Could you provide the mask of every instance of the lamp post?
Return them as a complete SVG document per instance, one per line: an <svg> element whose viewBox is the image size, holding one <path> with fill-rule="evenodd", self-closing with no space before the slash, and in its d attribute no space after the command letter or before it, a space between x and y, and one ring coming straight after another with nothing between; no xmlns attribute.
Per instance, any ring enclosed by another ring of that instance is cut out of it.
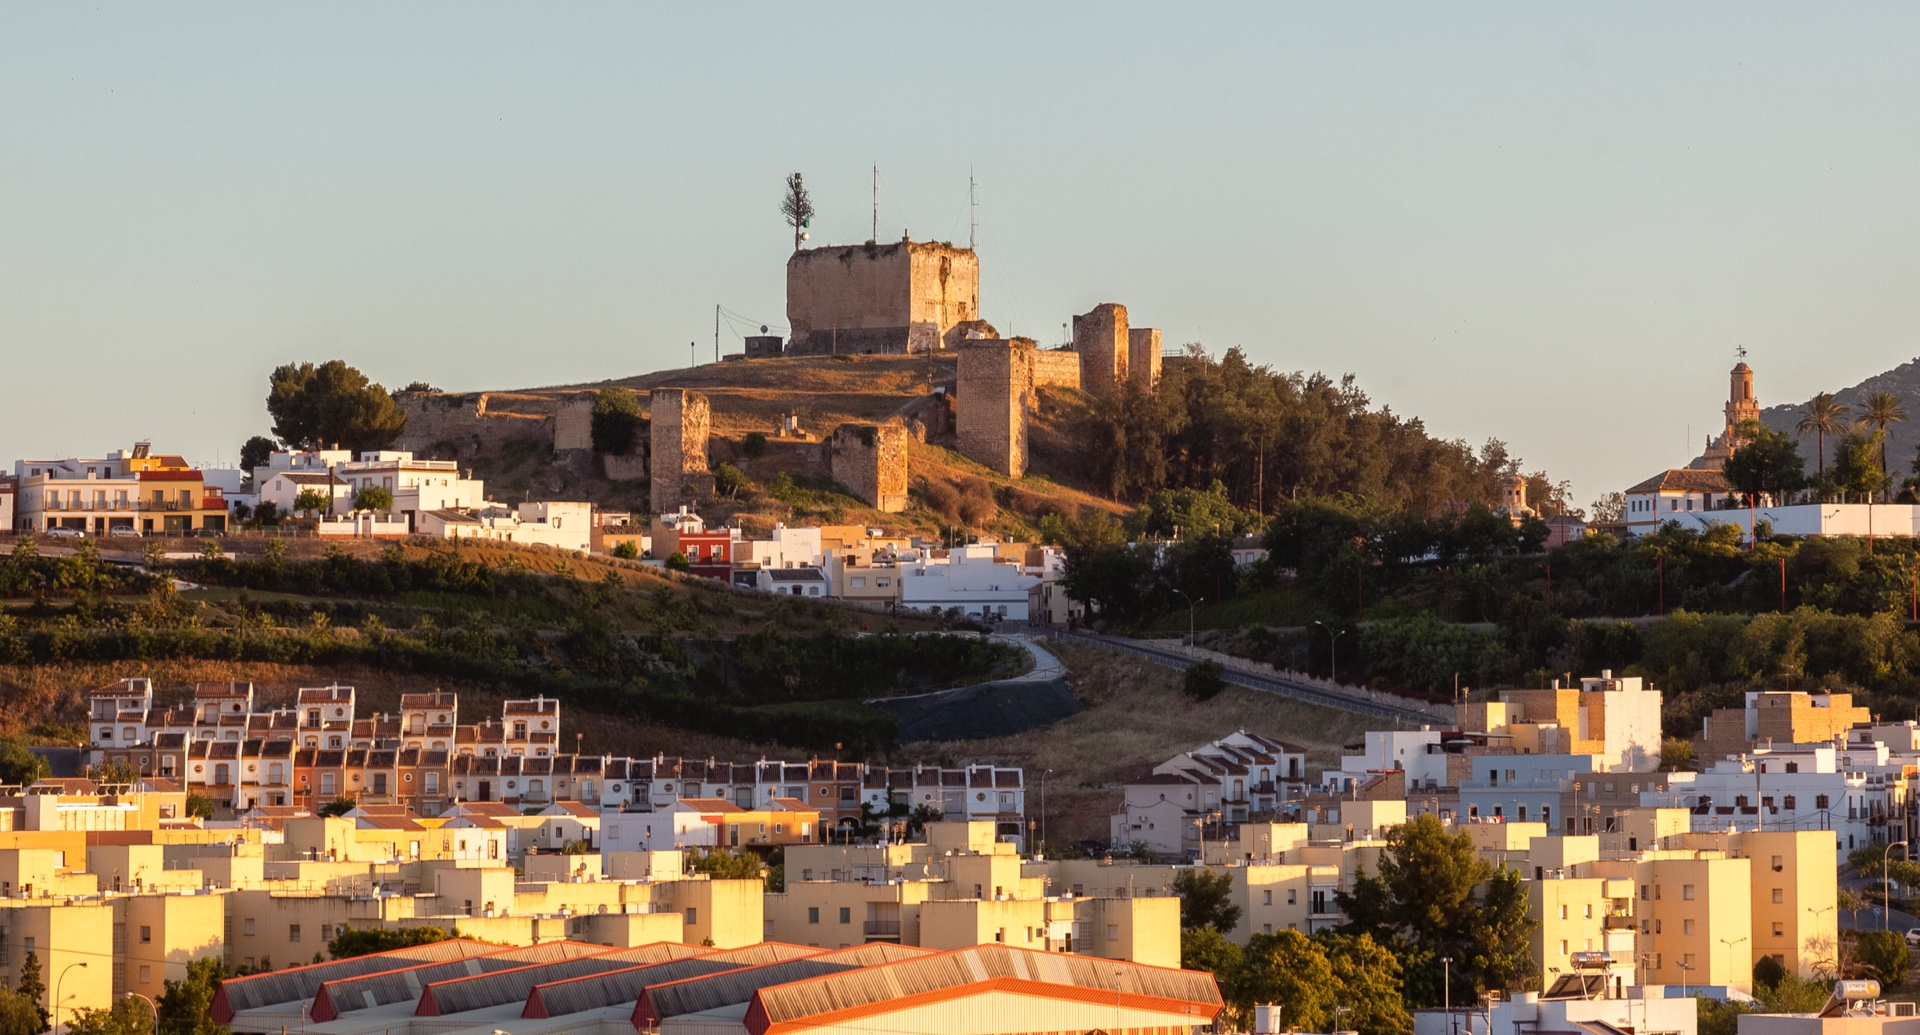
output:
<svg viewBox="0 0 1920 1035"><path fill-rule="evenodd" d="M1195 608L1198 602L1205 602L1205 597L1200 597L1197 601L1184 591L1174 587L1173 592L1178 594L1188 601L1189 607L1189 630L1186 646L1194 647Z"/></svg>
<svg viewBox="0 0 1920 1035"><path fill-rule="evenodd" d="M1897 845L1903 847L1903 862L1909 858L1909 854L1906 849L1909 844L1905 839L1887 844L1883 850L1883 931L1888 930L1888 919L1890 912L1890 875L1888 867L1888 859L1892 847Z"/></svg>
<svg viewBox="0 0 1920 1035"><path fill-rule="evenodd" d="M1330 634L1330 680L1337 683L1337 639L1348 630L1343 629L1337 632L1320 620L1314 620L1313 624L1321 627Z"/></svg>
<svg viewBox="0 0 1920 1035"><path fill-rule="evenodd" d="M1450 971L1451 957L1442 957L1443 969L1443 1012L1447 1020L1447 1029L1450 1033L1455 1029L1450 1007Z"/></svg>
<svg viewBox="0 0 1920 1035"><path fill-rule="evenodd" d="M1682 972L1683 977L1682 986L1682 999L1687 998L1688 980L1693 965L1684 961L1677 961L1676 965Z"/></svg>
<svg viewBox="0 0 1920 1035"><path fill-rule="evenodd" d="M1727 976L1727 983L1731 986L1735 973L1733 963L1732 947L1737 943L1748 941L1748 936L1743 935L1732 939L1718 939L1721 943L1728 946L1728 958L1729 970Z"/></svg>
<svg viewBox="0 0 1920 1035"><path fill-rule="evenodd" d="M55 997L53 1006L52 1029L56 1035L59 1029L59 1011L62 1000L61 995L61 988L65 975L73 969L78 968L88 968L88 963L83 961L70 964L63 968L56 980Z"/></svg>

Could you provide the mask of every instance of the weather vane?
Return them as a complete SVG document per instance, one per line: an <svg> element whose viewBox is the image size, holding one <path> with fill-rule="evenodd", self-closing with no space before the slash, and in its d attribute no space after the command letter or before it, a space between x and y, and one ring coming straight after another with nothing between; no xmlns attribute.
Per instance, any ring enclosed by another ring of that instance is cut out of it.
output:
<svg viewBox="0 0 1920 1035"><path fill-rule="evenodd" d="M1739 359L1744 360L1747 355L1747 351L1744 345L1737 345L1736 348L1737 355Z"/></svg>

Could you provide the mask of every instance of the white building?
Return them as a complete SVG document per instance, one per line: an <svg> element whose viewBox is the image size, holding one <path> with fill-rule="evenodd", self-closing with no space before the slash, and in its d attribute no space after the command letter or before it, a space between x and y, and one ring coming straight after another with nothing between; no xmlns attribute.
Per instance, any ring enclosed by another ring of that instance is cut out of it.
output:
<svg viewBox="0 0 1920 1035"><path fill-rule="evenodd" d="M587 502L523 502L512 508L494 502L470 509L437 509L421 512L416 516L414 529L421 534L451 538L473 538L529 545L545 545L572 551L585 551L590 548L592 532L592 505Z"/></svg>
<svg viewBox="0 0 1920 1035"><path fill-rule="evenodd" d="M296 500L303 491L312 491L331 501L330 506L318 513L325 514L346 512L351 506L351 487L341 479L328 472L282 470L266 475L255 494L256 504L271 503L281 514L296 514Z"/></svg>
<svg viewBox="0 0 1920 1035"><path fill-rule="evenodd" d="M1820 503L1759 507L1750 514L1747 508L1658 511L1660 517L1643 528L1635 526L1629 510L1629 529L1640 534L1653 531L1662 523L1671 520L1688 529L1705 532L1717 525L1735 526L1745 538L1751 522L1754 526L1764 523L1777 535L1806 537L1841 536L1913 537L1920 534L1920 506L1901 504Z"/></svg>
<svg viewBox="0 0 1920 1035"><path fill-rule="evenodd" d="M1714 512L1734 496L1733 488L1721 471L1688 468L1667 470L1626 490L1626 510L1624 517L1628 531L1636 536L1654 532L1668 520L1686 520L1689 515L1703 515ZM1730 512L1722 512L1730 518Z"/></svg>
<svg viewBox="0 0 1920 1035"><path fill-rule="evenodd" d="M761 568L755 574L755 589L774 594L823 598L829 595L831 584L827 576L819 567L799 567Z"/></svg>
<svg viewBox="0 0 1920 1035"><path fill-rule="evenodd" d="M1701 773L1669 773L1667 790L1642 792L1642 805L1660 807L1687 807L1692 813L1691 827L1695 832L1731 830L1830 830L1836 832L1838 857L1843 863L1848 852L1876 840L1877 828L1887 821L1889 799L1885 782L1871 782L1865 769L1849 769L1841 752L1831 745L1793 745L1722 759ZM1885 769L1885 746L1873 758L1874 766ZM1865 759L1852 764L1866 766Z"/></svg>
<svg viewBox="0 0 1920 1035"><path fill-rule="evenodd" d="M1336 794L1348 792L1384 771L1400 770L1405 772L1405 785L1411 792L1415 787L1431 789L1450 786L1446 765L1448 756L1442 745L1442 733L1424 725L1420 730L1371 731L1364 734L1362 755L1342 755L1340 769L1323 771L1320 783L1323 791Z"/></svg>
<svg viewBox="0 0 1920 1035"><path fill-rule="evenodd" d="M736 564L744 563L757 564L761 569L777 568L820 567L823 561L822 533L820 527L789 527L782 524L775 526L772 539L745 541L743 553L737 552L734 559Z"/></svg>
<svg viewBox="0 0 1920 1035"><path fill-rule="evenodd" d="M1029 618L1030 590L1041 581L1038 576L1025 574L1020 565L997 563L995 546L984 544L952 548L945 557L930 557L900 564L900 606L918 609L942 611L956 607L969 616L994 620L1025 621Z"/></svg>

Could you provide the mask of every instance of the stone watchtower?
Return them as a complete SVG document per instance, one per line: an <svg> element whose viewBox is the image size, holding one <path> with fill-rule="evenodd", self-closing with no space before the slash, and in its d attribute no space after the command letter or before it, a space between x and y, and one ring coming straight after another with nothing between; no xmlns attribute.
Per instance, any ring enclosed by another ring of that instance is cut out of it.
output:
<svg viewBox="0 0 1920 1035"><path fill-rule="evenodd" d="M1033 377L1035 344L1031 339L1015 338L1011 340L979 339L961 342L956 383L956 430L960 453L1003 475L1023 477L1028 453L1027 416L1034 399Z"/></svg>
<svg viewBox="0 0 1920 1035"><path fill-rule="evenodd" d="M827 444L832 479L867 505L884 513L900 513L908 508L908 459L910 434L902 422L893 420L880 424L844 424L837 428Z"/></svg>
<svg viewBox="0 0 1920 1035"><path fill-rule="evenodd" d="M682 389L656 389L651 394L650 454L649 461L651 509L656 513L670 513L682 505L710 494L713 480L709 471L707 446L711 422L709 401L703 394Z"/></svg>
<svg viewBox="0 0 1920 1035"><path fill-rule="evenodd" d="M1072 322L1073 346L1080 357L1082 389L1090 394L1103 395L1115 393L1129 377L1131 341L1126 306L1115 303L1102 303L1088 313L1074 316Z"/></svg>
<svg viewBox="0 0 1920 1035"><path fill-rule="evenodd" d="M898 243L824 247L794 251L787 264L787 313L791 331L787 355L922 353L954 346L958 327L979 320L979 262L973 250L935 242L914 242L905 238Z"/></svg>

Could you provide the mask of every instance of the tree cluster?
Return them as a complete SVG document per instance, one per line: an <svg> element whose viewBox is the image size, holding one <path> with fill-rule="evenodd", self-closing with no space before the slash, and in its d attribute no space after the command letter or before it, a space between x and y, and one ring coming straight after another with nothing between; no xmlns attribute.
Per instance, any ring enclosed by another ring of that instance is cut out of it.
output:
<svg viewBox="0 0 1920 1035"><path fill-rule="evenodd" d="M1162 488L1203 488L1218 480L1235 505L1259 514L1272 513L1283 499L1351 493L1428 516L1455 504L1495 505L1501 498L1501 479L1518 468L1502 443L1492 440L1477 452L1463 442L1434 439L1420 422L1374 406L1350 375L1336 381L1322 374L1285 373L1251 363L1237 347L1217 359L1190 345L1185 356L1169 365L1156 391L1148 395L1132 385L1123 393L1094 400L1075 432L1085 444L1086 476L1113 498L1137 501ZM1538 475L1535 500L1564 499L1564 490Z"/></svg>

